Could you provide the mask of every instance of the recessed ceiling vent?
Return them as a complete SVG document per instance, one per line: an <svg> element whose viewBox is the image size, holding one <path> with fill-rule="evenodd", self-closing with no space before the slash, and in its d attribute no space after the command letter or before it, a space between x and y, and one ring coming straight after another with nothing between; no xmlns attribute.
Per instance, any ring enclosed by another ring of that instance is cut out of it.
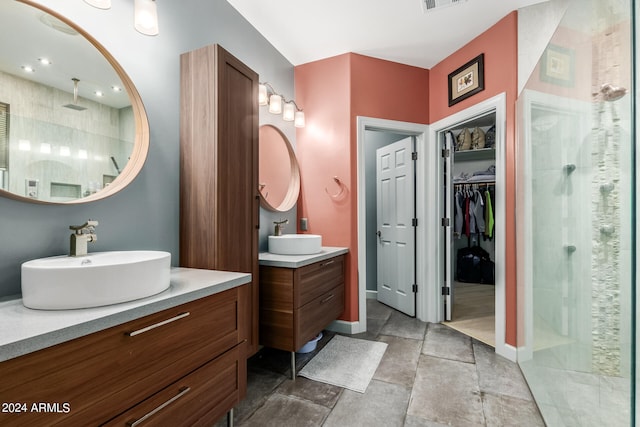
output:
<svg viewBox="0 0 640 427"><path fill-rule="evenodd" d="M450 6L461 4L467 2L467 0L421 0L423 12L425 13Z"/></svg>

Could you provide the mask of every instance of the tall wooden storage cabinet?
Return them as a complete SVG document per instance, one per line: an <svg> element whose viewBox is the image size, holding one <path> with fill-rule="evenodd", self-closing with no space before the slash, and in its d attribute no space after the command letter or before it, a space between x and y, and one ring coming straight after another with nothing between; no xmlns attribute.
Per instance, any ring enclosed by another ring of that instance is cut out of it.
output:
<svg viewBox="0 0 640 427"><path fill-rule="evenodd" d="M259 301L258 282L258 239L259 217L258 172L258 74L218 45L210 45L181 55L180 180L180 265L186 267L252 273L252 281L242 296L238 304L247 304L248 310L242 309L250 319L250 330L244 331L248 357L258 350L258 305Z"/></svg>

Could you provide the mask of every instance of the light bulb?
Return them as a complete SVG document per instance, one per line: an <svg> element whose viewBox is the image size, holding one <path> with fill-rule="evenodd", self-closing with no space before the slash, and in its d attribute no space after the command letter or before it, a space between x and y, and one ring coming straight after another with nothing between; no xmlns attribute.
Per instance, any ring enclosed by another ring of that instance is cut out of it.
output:
<svg viewBox="0 0 640 427"><path fill-rule="evenodd" d="M136 30L141 33L147 35L157 35L159 32L158 24L157 9L155 0L135 0L134 11L134 25Z"/></svg>
<svg viewBox="0 0 640 427"><path fill-rule="evenodd" d="M262 84L259 85L258 97L259 105L263 106L268 104L268 98L267 89L266 85Z"/></svg>
<svg viewBox="0 0 640 427"><path fill-rule="evenodd" d="M274 94L270 96L269 107L269 112L275 114L280 114L282 111L282 98L280 95Z"/></svg>
<svg viewBox="0 0 640 427"><path fill-rule="evenodd" d="M306 127L305 126L305 116L303 111L296 111L295 113L295 117L294 126L300 128Z"/></svg>
<svg viewBox="0 0 640 427"><path fill-rule="evenodd" d="M292 102L289 102L284 104L283 115L283 120L286 121L292 121L294 120L295 110L294 106Z"/></svg>

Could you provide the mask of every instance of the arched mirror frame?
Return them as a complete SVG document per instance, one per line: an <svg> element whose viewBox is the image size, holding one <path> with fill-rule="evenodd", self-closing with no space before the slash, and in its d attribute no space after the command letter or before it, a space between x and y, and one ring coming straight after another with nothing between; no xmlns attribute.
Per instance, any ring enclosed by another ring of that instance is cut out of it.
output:
<svg viewBox="0 0 640 427"><path fill-rule="evenodd" d="M260 198L262 207L268 210L276 212L285 212L291 210L297 202L300 189L300 171L296 156L292 146L285 134L278 128L272 125L267 124L260 127L270 127L277 131L277 132L285 144L289 155L290 168L291 172L287 191L285 197L279 205L273 206L264 196L259 187Z"/></svg>
<svg viewBox="0 0 640 427"><path fill-rule="evenodd" d="M29 0L15 0L18 2L33 7L51 15L73 28L98 50L113 68L121 80L122 84L128 95L131 103L135 125L135 133L133 149L128 162L121 172L109 186L89 196L65 202L56 202L39 200L26 197L0 189L0 195L12 199L39 204L79 204L99 200L111 196L124 188L133 181L142 168L146 159L149 147L149 124L145 109L140 96L132 81L114 57L94 38L76 24L64 16L42 5Z"/></svg>

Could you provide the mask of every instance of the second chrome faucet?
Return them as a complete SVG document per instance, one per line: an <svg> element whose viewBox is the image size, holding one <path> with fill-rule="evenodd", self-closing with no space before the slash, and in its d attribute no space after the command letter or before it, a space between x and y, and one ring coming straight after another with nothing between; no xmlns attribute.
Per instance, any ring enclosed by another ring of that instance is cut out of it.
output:
<svg viewBox="0 0 640 427"><path fill-rule="evenodd" d="M288 219L284 219L286 220L276 221L274 221L275 226L274 235L277 236L281 236L282 234L282 230L284 229L284 225L288 224Z"/></svg>
<svg viewBox="0 0 640 427"><path fill-rule="evenodd" d="M85 223L78 226L69 226L69 228L75 232L70 237L70 256L77 257L87 255L88 251L87 246L89 242L97 242L97 236L95 233L95 228L98 224L98 221L89 220Z"/></svg>

